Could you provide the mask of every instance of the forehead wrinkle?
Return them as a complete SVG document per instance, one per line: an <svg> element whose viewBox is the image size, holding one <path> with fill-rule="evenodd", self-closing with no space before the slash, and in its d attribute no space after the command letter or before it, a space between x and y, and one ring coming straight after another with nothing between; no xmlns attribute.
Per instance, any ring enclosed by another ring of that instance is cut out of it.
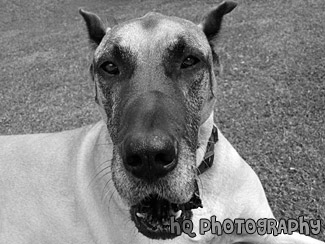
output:
<svg viewBox="0 0 325 244"><path fill-rule="evenodd" d="M94 61L97 62L103 57L108 56L111 50L114 45L120 45L120 41L121 41L119 37L115 35L114 31L113 30L109 30L104 37L102 41L95 51L94 56Z"/></svg>
<svg viewBox="0 0 325 244"><path fill-rule="evenodd" d="M159 19L159 20L154 28L144 28L141 23L142 19L129 23L123 26L118 30L116 34L121 38L121 46L128 46L134 51L142 53L146 50L150 49L153 51L157 51L163 47L165 42L166 43L172 42L175 37L184 31L183 26L177 22L166 19Z"/></svg>
<svg viewBox="0 0 325 244"><path fill-rule="evenodd" d="M197 50L201 49L196 47L198 46L197 44L192 38L188 38L186 35L180 34L175 38L173 42L168 43L167 50L173 52L181 52L187 49L192 50Z"/></svg>
<svg viewBox="0 0 325 244"><path fill-rule="evenodd" d="M138 57L138 62L148 62L148 58L150 57L150 62L152 63L159 58L161 58L166 49L172 44L178 41L179 36L183 36L185 39L187 44L200 51L206 56L209 54L210 47L203 32L194 23L180 19L176 17L166 17L162 15L157 15L158 20L153 28L144 28L141 22L147 18L145 17L124 23L119 26L115 26L104 38L103 42L107 44L100 50L97 56L99 56L108 50L109 43L116 42L123 47L128 47L130 51Z"/></svg>

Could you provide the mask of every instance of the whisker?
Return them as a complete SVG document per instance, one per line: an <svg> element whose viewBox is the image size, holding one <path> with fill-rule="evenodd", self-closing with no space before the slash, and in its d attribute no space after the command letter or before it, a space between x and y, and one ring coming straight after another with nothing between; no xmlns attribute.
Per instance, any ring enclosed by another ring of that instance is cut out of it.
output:
<svg viewBox="0 0 325 244"><path fill-rule="evenodd" d="M97 179L97 181L99 181L104 177L110 174L112 172L110 171L107 172ZM89 183L88 187L92 184L95 178Z"/></svg>
<svg viewBox="0 0 325 244"><path fill-rule="evenodd" d="M113 191L108 202L108 206L110 206L110 203L114 194L116 191L117 190L113 190ZM105 199L107 197L106 195Z"/></svg>
<svg viewBox="0 0 325 244"><path fill-rule="evenodd" d="M112 157L109 159L104 161L97 166L96 169L100 167L110 161L112 161L113 157Z"/></svg>
<svg viewBox="0 0 325 244"><path fill-rule="evenodd" d="M97 179L98 180L100 180L105 176L111 173L111 170L107 170L109 171L106 170L108 169L112 166L110 165L109 165L105 167L94 175L94 176L91 180L88 186L89 187L93 182L102 172L106 171L105 173L106 174L104 174Z"/></svg>
<svg viewBox="0 0 325 244"><path fill-rule="evenodd" d="M112 165L108 165L106 166L95 175L95 177L96 177L101 173L107 169L112 167L110 166Z"/></svg>
<svg viewBox="0 0 325 244"><path fill-rule="evenodd" d="M108 179L103 189L104 192L108 186L108 185L112 180L113 179L109 179L109 181ZM107 192L108 192L108 191L107 190Z"/></svg>

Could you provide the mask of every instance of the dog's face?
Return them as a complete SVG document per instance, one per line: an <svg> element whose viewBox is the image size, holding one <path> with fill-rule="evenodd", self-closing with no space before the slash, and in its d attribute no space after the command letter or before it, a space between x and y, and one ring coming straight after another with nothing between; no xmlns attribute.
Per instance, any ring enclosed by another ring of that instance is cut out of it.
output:
<svg viewBox="0 0 325 244"><path fill-rule="evenodd" d="M132 20L105 30L98 16L84 11L80 11L86 22L90 38L95 48L94 57L91 67L92 76L96 86L96 98L107 124L114 145L111 169L113 182L119 194L130 208L131 218L140 232L150 238L160 239L173 238L175 234L170 233L169 220L172 216L179 220L191 218L191 209L199 207L201 203L199 197L197 183L196 155L199 127L212 112L215 99L214 95L216 84L213 67L217 59L211 47L211 41L218 33L223 15L231 11L237 5L226 1L209 13L202 24L198 25L186 20L154 13L150 13L141 18Z"/></svg>

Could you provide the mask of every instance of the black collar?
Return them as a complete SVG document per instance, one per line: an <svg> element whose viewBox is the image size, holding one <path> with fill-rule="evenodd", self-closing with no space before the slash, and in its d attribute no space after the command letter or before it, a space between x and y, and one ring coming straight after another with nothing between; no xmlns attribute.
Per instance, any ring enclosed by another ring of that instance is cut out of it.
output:
<svg viewBox="0 0 325 244"><path fill-rule="evenodd" d="M202 174L213 165L214 157L214 146L215 144L218 140L218 130L216 126L214 124L213 127L210 138L209 138L205 154L203 159L201 163L197 169L198 171L198 175Z"/></svg>

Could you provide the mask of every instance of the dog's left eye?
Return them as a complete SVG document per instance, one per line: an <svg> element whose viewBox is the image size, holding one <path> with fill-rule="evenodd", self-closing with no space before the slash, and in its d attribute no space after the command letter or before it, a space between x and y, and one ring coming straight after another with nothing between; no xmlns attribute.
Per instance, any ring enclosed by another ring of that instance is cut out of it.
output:
<svg viewBox="0 0 325 244"><path fill-rule="evenodd" d="M201 61L197 58L193 56L189 56L185 58L181 65L181 69L185 69L195 65L196 64L200 62Z"/></svg>
<svg viewBox="0 0 325 244"><path fill-rule="evenodd" d="M111 75L118 75L120 73L118 68L117 65L116 65L113 63L109 61L106 62L101 65L101 68L107 73Z"/></svg>

